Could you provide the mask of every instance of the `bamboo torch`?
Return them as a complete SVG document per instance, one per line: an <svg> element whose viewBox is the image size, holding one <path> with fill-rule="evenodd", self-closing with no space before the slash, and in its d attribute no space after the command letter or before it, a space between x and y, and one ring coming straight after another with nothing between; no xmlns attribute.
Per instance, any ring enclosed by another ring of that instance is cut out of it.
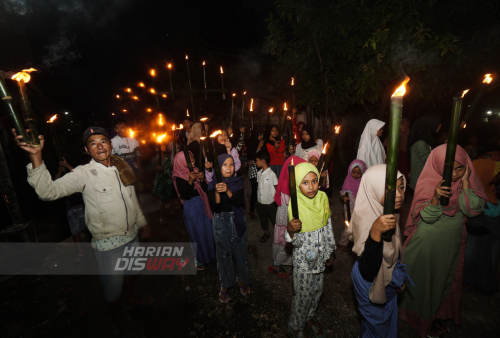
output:
<svg viewBox="0 0 500 338"><path fill-rule="evenodd" d="M222 89L222 99L225 100L224 84L223 79L223 74L224 74L222 66L220 66L221 79Z"/></svg>
<svg viewBox="0 0 500 338"><path fill-rule="evenodd" d="M293 104L293 108L296 108L295 100L294 91L294 77L292 77L291 80L291 88L292 94ZM295 113L293 113L293 117L295 117Z"/></svg>
<svg viewBox="0 0 500 338"><path fill-rule="evenodd" d="M340 132L340 126L335 126L335 132L332 140L330 144L331 144L328 150L328 152L325 161L325 168L328 168L331 158L332 157L336 142ZM320 177L319 182L319 186L322 186L324 181L324 177Z"/></svg>
<svg viewBox="0 0 500 338"><path fill-rule="evenodd" d="M17 135L24 137L19 141L29 143L28 137L27 137L24 126L23 121L17 112L16 112L12 103L12 98L8 90L3 78L2 74L0 72L0 94L2 101L6 104L9 116L9 121L11 125L15 130Z"/></svg>
<svg viewBox="0 0 500 338"><path fill-rule="evenodd" d="M62 153L60 149L58 136L55 129L54 124L54 122L57 118L57 114L54 114L47 122L49 125L53 135L52 140L54 145L56 149L57 154L59 161L63 161L63 157Z"/></svg>
<svg viewBox="0 0 500 338"><path fill-rule="evenodd" d="M169 72L170 88L172 95L172 99L174 99L173 87L172 82L171 71L172 65L170 62L167 66L168 72Z"/></svg>
<svg viewBox="0 0 500 338"><path fill-rule="evenodd" d="M232 94L231 107L230 124L231 128L233 123L233 119L234 103L234 97L237 95L234 93Z"/></svg>
<svg viewBox="0 0 500 338"><path fill-rule="evenodd" d="M210 140L206 140L204 137L204 141L203 143L205 151L205 155L207 159L208 162L213 162L212 155L213 157L212 151L210 147L212 143L211 142ZM208 171L211 172L213 171L213 168L208 168Z"/></svg>
<svg viewBox="0 0 500 338"><path fill-rule="evenodd" d="M198 166L199 172L204 172L204 165L205 161L204 150L204 141L206 137L202 136L200 138L199 157L199 168Z"/></svg>
<svg viewBox="0 0 500 338"><path fill-rule="evenodd" d="M253 98L251 98L250 113L251 124L251 128L253 131L253 126L254 128L253 123Z"/></svg>
<svg viewBox="0 0 500 338"><path fill-rule="evenodd" d="M157 144L158 160L158 165L161 166L162 164L161 145L163 138L167 137L166 136L166 133L157 137L157 141L158 145Z"/></svg>
<svg viewBox="0 0 500 338"><path fill-rule="evenodd" d="M13 75L11 79L17 81L20 89L21 105L21 109L23 110L25 122L29 130L28 138L30 147L36 148L41 146L40 141L38 138L38 132L36 126L35 116L34 116L30 102L27 95L26 83L29 82L31 77L29 73L37 69L29 68L22 71Z"/></svg>
<svg viewBox="0 0 500 338"><path fill-rule="evenodd" d="M206 63L204 60L202 64L203 68L204 85L205 99L206 101L207 99L207 92L206 75L206 71L205 67Z"/></svg>
<svg viewBox="0 0 500 338"><path fill-rule="evenodd" d="M347 216L348 220L347 218L346 224L348 228L349 224L349 223L351 219L351 213L350 206L350 202L346 204ZM344 196L348 198L349 201L349 195L347 191Z"/></svg>
<svg viewBox="0 0 500 338"><path fill-rule="evenodd" d="M324 147L322 151L319 160L318 158L318 162L317 169L320 174L322 172L322 168L324 163L326 153L326 149L328 145L328 141L324 146Z"/></svg>
<svg viewBox="0 0 500 338"><path fill-rule="evenodd" d="M292 214L294 219L299 219L298 203L297 198L297 191L296 182L295 171L295 167L293 163L293 158L292 160L288 167L289 174L290 196L290 202L292 206Z"/></svg>
<svg viewBox="0 0 500 338"><path fill-rule="evenodd" d="M221 130L219 130L210 135L213 161L213 165L212 165L215 171L217 180L217 184L222 182L222 177L218 161L218 159L217 155L215 151L214 141L214 137L218 137L218 135L222 133Z"/></svg>
<svg viewBox="0 0 500 338"><path fill-rule="evenodd" d="M289 116L287 120L288 122L289 140L289 147L292 146L292 147L294 146L293 129L293 125L292 121L290 117ZM291 155L293 151L290 151L290 153Z"/></svg>
<svg viewBox="0 0 500 338"><path fill-rule="evenodd" d="M172 125L172 146L173 156L175 159L176 151L176 142L175 135L176 131L175 133L176 128L175 125L176 124Z"/></svg>
<svg viewBox="0 0 500 338"><path fill-rule="evenodd" d="M455 159L456 147L458 141L459 125L463 97L469 90L464 90L466 91L456 93L453 99L453 103L452 114L450 122L449 134L446 152L443 174L443 180L445 181L441 186L447 187L451 187L451 183L453 171L454 163ZM441 204L445 206L449 204L449 198L442 196L440 200ZM464 165L468 165L465 162Z"/></svg>
<svg viewBox="0 0 500 338"><path fill-rule="evenodd" d="M177 133L178 137L179 138L182 145L182 147L187 164L189 171L189 172L193 172L193 168L190 156L186 146L186 144L182 138L181 139L180 131L182 128L181 129L177 129Z"/></svg>
<svg viewBox="0 0 500 338"><path fill-rule="evenodd" d="M242 113L241 117L243 121L244 116L244 112L245 100L246 90L244 93L243 91L242 98Z"/></svg>
<svg viewBox="0 0 500 338"><path fill-rule="evenodd" d="M400 87L396 89L395 93L391 96L391 112L389 126L389 140L386 170L385 195L384 202L384 215L394 214L395 208L396 191L399 151L400 133L402 116L403 98L406 91L405 85L410 80L407 76ZM395 232L393 228L382 235L386 241L391 241Z"/></svg>
<svg viewBox="0 0 500 338"><path fill-rule="evenodd" d="M190 77L190 73L189 64L188 55L186 55L186 59L187 69L189 85L190 92L190 96L192 107L193 115L193 119L195 118L194 114L195 114L194 108L194 104L193 97L191 81Z"/></svg>
<svg viewBox="0 0 500 338"><path fill-rule="evenodd" d="M284 103L284 109L281 124L280 122L279 137L283 138L283 133L285 122L286 124L287 107L286 103Z"/></svg>
<svg viewBox="0 0 500 338"><path fill-rule="evenodd" d="M479 101L482 97L488 86L491 82L493 78L492 79L491 74L486 74L482 83L479 90L474 98L474 99L470 106L467 110L460 124L461 124L460 129L466 128L465 127L466 123L468 119L472 113L475 109Z"/></svg>

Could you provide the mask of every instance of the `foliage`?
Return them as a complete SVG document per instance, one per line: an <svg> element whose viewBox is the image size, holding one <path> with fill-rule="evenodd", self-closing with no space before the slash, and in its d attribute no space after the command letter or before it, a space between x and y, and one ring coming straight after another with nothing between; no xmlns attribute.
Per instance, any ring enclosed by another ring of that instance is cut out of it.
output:
<svg viewBox="0 0 500 338"><path fill-rule="evenodd" d="M387 109L390 96L406 73L411 79L408 89L409 102L419 101L419 106L440 104L443 97L451 99L453 93L482 78L483 72L498 65L497 57L499 49L500 28L497 20L500 6L496 0L480 0L472 2L465 0L448 1L430 0L379 0L375 1L359 0L275 0L275 10L267 19L269 33L263 47L263 51L274 56L273 70L275 85L275 95L283 94L291 76L295 76L298 104L310 107L316 111L333 111L338 115L344 115L352 106L360 105L373 116L376 111L381 118Z"/></svg>

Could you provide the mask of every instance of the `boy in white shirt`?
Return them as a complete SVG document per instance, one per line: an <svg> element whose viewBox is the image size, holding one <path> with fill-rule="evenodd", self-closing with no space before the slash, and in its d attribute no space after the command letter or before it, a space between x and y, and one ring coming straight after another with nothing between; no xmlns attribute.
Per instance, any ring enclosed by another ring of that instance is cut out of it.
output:
<svg viewBox="0 0 500 338"><path fill-rule="evenodd" d="M256 157L256 166L260 169L257 174L258 189L257 190L257 208L262 228L265 232L260 239L260 242L265 243L270 236L268 221L269 218L274 226L276 222L276 216L277 208L274 201L274 197L278 180L275 173L269 168L270 156L268 152L259 152Z"/></svg>
<svg viewBox="0 0 500 338"><path fill-rule="evenodd" d="M117 120L114 127L114 131L118 134L111 140L112 146L112 155L116 155L122 157L130 166L137 175L140 168L140 163L139 159L141 155L139 148L139 142L135 139L126 135L129 128L124 120Z"/></svg>

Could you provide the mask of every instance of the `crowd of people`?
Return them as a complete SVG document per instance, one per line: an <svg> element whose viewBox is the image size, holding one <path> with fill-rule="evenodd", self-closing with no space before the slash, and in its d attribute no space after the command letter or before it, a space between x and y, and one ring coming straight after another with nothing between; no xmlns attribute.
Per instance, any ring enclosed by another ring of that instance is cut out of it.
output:
<svg viewBox="0 0 500 338"><path fill-rule="evenodd" d="M182 217L194 250L196 270L203 271L215 258L220 283L218 298L221 303L230 302L229 289L236 286L244 297L252 291L247 254L253 249L248 243L246 199L249 200L248 217L255 220L257 211L263 233L259 241L265 244L272 235L272 254L268 271L277 278L289 278L293 273L294 295L287 327L292 337L326 337L326 329L313 317L322 294L325 269L334 264L335 252L357 256L351 275L361 317L360 337L398 337L398 317L413 327L420 337L441 337L450 332L445 321L451 319L458 326L463 290L487 293L498 291L496 276L500 254L500 208L496 197L500 180L500 149L494 136L480 141L472 134L466 147L457 146L451 187L443 186L443 166L446 150L446 134L440 133L441 119L438 115L422 115L412 124L405 118L401 124L395 209L399 210L406 199L413 198L403 235L400 229L400 213L384 215L387 140L382 142L384 122L374 119L368 121L360 138L357 155L350 165L339 196L344 209L345 226L340 239L335 241L329 197L325 192L332 189L327 163L318 168L324 140L315 138L313 126L293 120L294 139L287 143L275 125L252 129L247 138L244 126L238 130L217 126L221 131L214 144L217 161L200 146L200 141L209 134L209 125L186 118L181 136L162 146L164 161L158 166L153 192L160 200L160 224L167 224L165 207L169 204L172 217ZM115 127L117 135L113 140L103 128L89 127L82 136L85 149L91 158L90 163L72 168L64 162L60 165L71 170L68 174L52 179L42 160L43 139L41 148L31 148L16 137L19 146L29 153L28 181L42 200L53 200L79 193L83 199L82 207L67 209L83 218L91 234L106 301L110 304L120 335L130 334L120 309L121 295L129 306L148 306L154 299L134 296L131 275L116 274L112 269L123 248L137 246L139 229L144 238L151 234L138 202L133 179L140 165L139 143L124 134L125 122L119 121ZM299 219L294 218L290 189L296 190ZM288 166L294 162L296 186L291 187ZM450 197L449 205L441 205L440 197ZM182 151L182 142L188 148L189 160ZM393 233L389 241L382 238L385 232ZM216 177L217 168L222 176Z"/></svg>

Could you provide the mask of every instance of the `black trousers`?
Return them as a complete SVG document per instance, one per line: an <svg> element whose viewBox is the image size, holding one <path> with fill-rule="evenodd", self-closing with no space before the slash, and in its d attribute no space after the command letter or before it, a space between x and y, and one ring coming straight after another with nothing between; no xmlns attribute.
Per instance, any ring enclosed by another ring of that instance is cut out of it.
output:
<svg viewBox="0 0 500 338"><path fill-rule="evenodd" d="M258 184L256 176L255 178L250 179L251 187L250 206L250 212L255 212L256 205L257 201L257 196Z"/></svg>
<svg viewBox="0 0 500 338"><path fill-rule="evenodd" d="M276 218L277 208L276 203L274 202L270 204L262 204L257 202L257 207L261 223L261 227L263 231L269 230L268 219L271 220L273 226L274 226L276 222Z"/></svg>

